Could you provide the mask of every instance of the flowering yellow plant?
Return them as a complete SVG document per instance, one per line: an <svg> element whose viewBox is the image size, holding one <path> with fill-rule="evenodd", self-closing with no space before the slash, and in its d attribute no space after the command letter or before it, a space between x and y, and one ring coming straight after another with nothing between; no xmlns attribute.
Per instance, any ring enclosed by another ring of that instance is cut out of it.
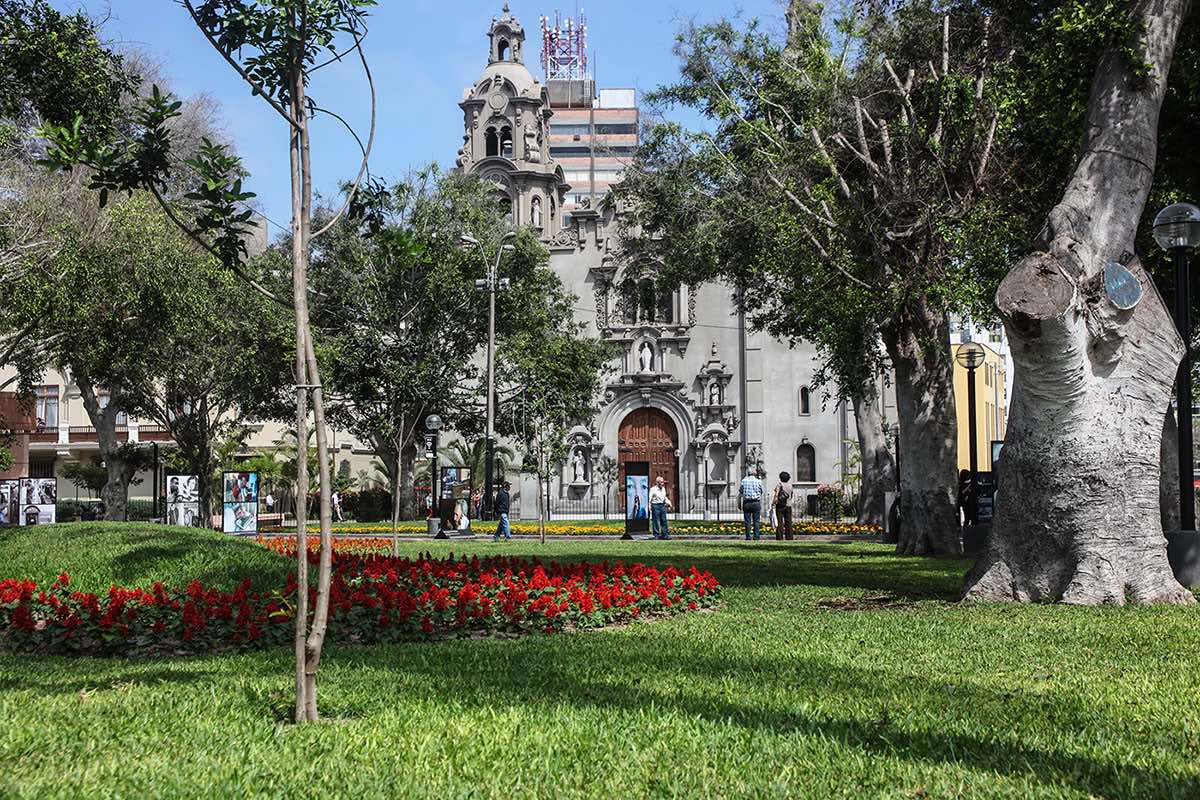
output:
<svg viewBox="0 0 1200 800"><path fill-rule="evenodd" d="M563 520L546 522L546 534L552 536L620 536L624 530L624 523L620 520ZM722 521L680 520L670 522L671 534L720 536L743 534L744 528L740 521ZM798 535L879 535L883 531L879 526L836 522L800 522L793 525L793 532ZM391 522L351 523L334 526L334 532L340 534L372 534L378 536L390 536ZM423 521L401 521L397 529L402 536L427 533L427 524ZM512 521L511 528L514 535L536 535L540 532L536 521ZM492 532L491 523L480 523L475 528L476 532ZM770 530L769 526L764 526L764 530Z"/></svg>

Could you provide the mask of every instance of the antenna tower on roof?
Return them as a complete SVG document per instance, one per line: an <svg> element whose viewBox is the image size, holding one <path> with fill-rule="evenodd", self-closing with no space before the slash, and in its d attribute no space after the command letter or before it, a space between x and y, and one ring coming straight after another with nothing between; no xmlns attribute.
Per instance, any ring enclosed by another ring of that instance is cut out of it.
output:
<svg viewBox="0 0 1200 800"><path fill-rule="evenodd" d="M588 30L586 16L580 11L576 19L568 16L565 21L560 11L556 11L552 27L547 16L541 16L543 40L542 62L547 81L556 80L583 80L590 77L588 70L587 37Z"/></svg>

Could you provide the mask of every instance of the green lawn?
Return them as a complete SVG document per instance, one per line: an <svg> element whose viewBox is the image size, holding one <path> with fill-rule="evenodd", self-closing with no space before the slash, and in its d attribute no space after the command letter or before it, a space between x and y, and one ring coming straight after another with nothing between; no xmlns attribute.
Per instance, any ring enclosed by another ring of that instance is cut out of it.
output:
<svg viewBox="0 0 1200 800"><path fill-rule="evenodd" d="M966 562L898 559L882 544L576 542L468 545L473 551L547 555L559 559L629 559L697 565L713 570L727 587L722 610L594 633L367 648L329 648L322 669L321 702L331 724L297 728L277 721L290 702L289 653L265 652L149 663L0 656L0 797L274 796L285 797L733 797L1200 797L1200 632L1195 609L1080 609L1049 607L960 607L953 602ZM185 555L181 533L169 533L157 555L144 527L123 535L130 559L113 546L79 549L105 537L65 527L20 533L26 543L49 542L31 555L11 540L0 545L3 573L49 575L61 567L99 577L106 557L122 581L187 576L181 561L233 581L209 547L228 546L234 562L265 574L277 568L241 543L205 544L201 556ZM445 553L451 546L406 544L406 552Z"/></svg>

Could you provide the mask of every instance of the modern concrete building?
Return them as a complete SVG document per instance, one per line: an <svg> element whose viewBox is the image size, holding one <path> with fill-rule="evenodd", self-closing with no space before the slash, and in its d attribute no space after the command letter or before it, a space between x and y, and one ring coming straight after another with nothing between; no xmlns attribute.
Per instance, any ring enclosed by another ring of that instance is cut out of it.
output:
<svg viewBox="0 0 1200 800"><path fill-rule="evenodd" d="M592 468L605 455L620 462L650 462L653 475L663 475L680 511L700 511L708 500L735 497L739 479L750 466L762 467L772 476L787 470L800 496L843 479L853 422L842 403L826 401L813 385L819 365L811 345L795 347L748 329L728 285L685 285L659 291L655 265L626 259L617 230L617 211L592 201L592 127L601 124L621 127L599 131L612 162L612 173L596 179L596 194L619 179L619 156L633 155L638 117L631 92L597 92L579 60L578 42L570 47L578 70L551 73L545 85L528 70L525 31L506 6L486 31L487 62L478 80L463 92L464 127L458 165L493 181L519 224L535 226L551 253L551 264L578 299L578 316L599 338L616 345L620 354L599 400L599 415L576 426L570 437L571 453L552 489L560 500L597 498L603 491ZM551 40L543 21L544 50ZM543 64L554 62L544 51Z"/></svg>

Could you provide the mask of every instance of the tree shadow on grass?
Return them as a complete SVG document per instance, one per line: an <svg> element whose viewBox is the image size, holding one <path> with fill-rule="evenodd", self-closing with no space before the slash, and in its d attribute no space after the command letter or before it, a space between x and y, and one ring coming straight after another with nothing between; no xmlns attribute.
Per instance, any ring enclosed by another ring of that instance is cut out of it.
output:
<svg viewBox="0 0 1200 800"><path fill-rule="evenodd" d="M1106 760L1020 743L1020 736L1031 721L1051 717L1062 742L1077 734L1086 739L1109 724L1104 709L1088 706L1077 698L932 680L926 676L852 666L817 657L767 659L741 655L695 654L696 641L683 636L651 636L642 641L627 638L584 635L551 650L561 665L548 662L546 640L539 637L511 642L473 643L446 647L446 659L407 659L403 649L340 650L337 660L342 666L381 668L380 657L389 658L389 669L419 677L448 701L484 707L497 704L551 706L560 704L625 713L654 709L780 735L832 740L874 757L995 772L1051 786L1070 786L1088 795L1200 798L1200 778L1179 776L1154 767ZM891 717L906 718L914 708L961 714L976 732L908 727ZM729 699L724 691L710 691L712 681L730 677L759 682L742 703ZM875 719L856 718L837 709L861 708L865 699L880 711ZM806 702L801 712L780 697L821 698L825 701L818 710ZM655 678L673 674L685 678L686 691L674 685L655 687Z"/></svg>
<svg viewBox="0 0 1200 800"><path fill-rule="evenodd" d="M95 690L103 690L128 687L135 688L164 684L184 686L199 683L212 683L215 672L164 665L129 671L127 663L114 664L114 668L101 668L83 675L78 667L79 662L71 659L53 659L70 665L70 677L66 677L60 670L45 675L41 667L51 666L48 662L39 661L36 657L16 657L25 659L30 669L19 676L0 676L0 692L31 690L43 695L70 695Z"/></svg>

